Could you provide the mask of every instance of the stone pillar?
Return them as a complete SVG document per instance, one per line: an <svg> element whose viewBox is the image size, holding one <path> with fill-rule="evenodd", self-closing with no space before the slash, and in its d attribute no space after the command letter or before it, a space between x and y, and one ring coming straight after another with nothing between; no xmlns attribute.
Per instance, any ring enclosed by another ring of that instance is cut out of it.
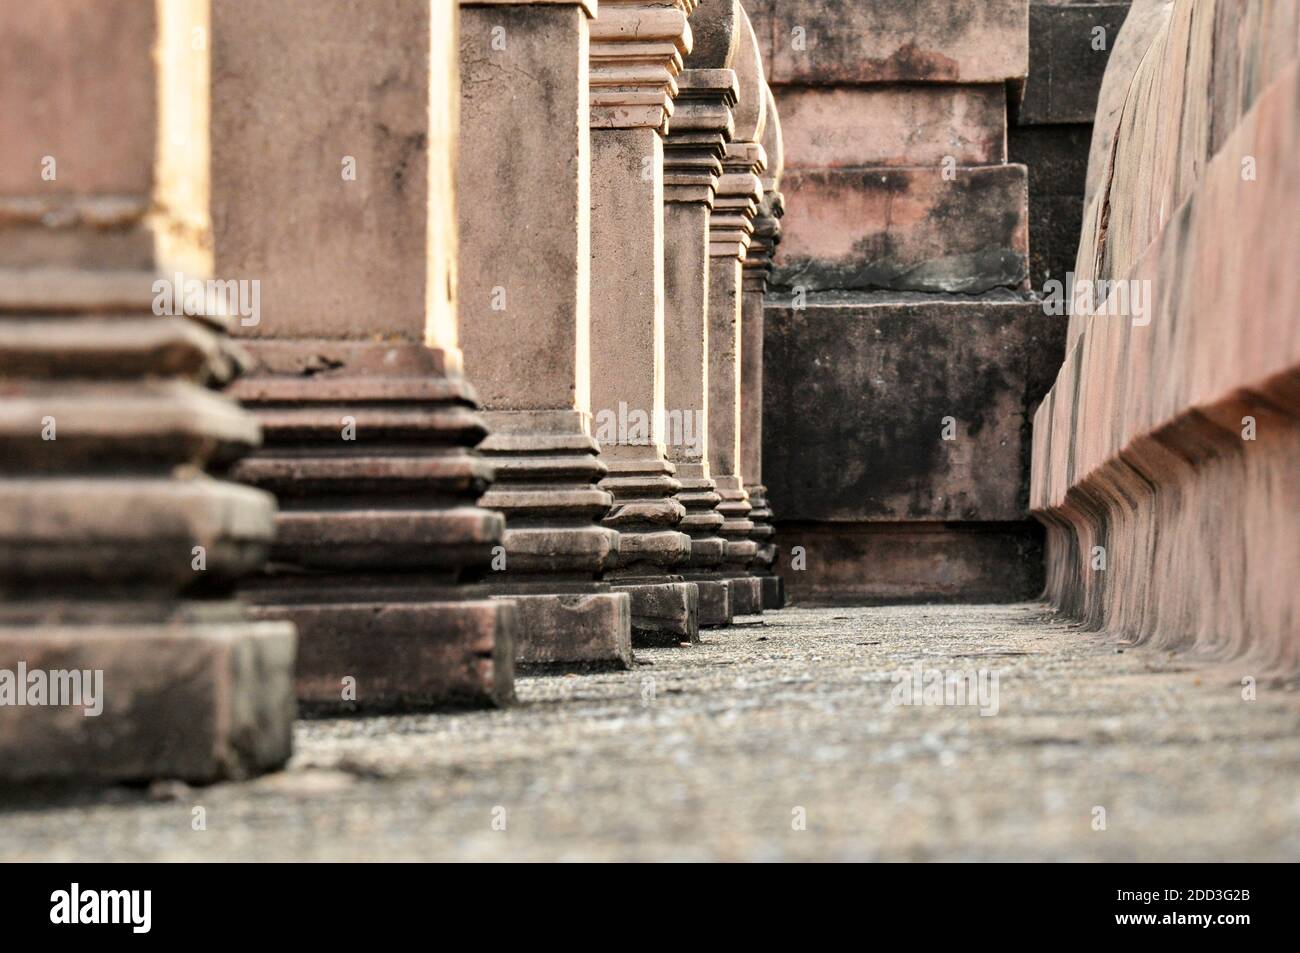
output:
<svg viewBox="0 0 1300 953"><path fill-rule="evenodd" d="M752 571L763 583L763 608L779 609L784 605L783 580L773 571L778 551L774 541L773 514L768 504L766 487L762 483L764 303L774 253L780 238L780 219L784 211L784 200L778 188L783 165L783 150L779 118L771 89L765 86L766 118L763 143L767 164L762 177L763 195L754 223L755 228L743 267L741 427L741 469L752 508L749 516L754 525L752 536L758 547Z"/></svg>
<svg viewBox="0 0 1300 953"><path fill-rule="evenodd" d="M682 489L666 451L667 440L681 441L683 427L666 434L664 382L663 132L672 113L683 56L691 49L691 32L686 20L695 0L605 0L592 27L590 83L592 188L591 217L592 405L596 415L596 434L610 472L600 485L614 495L615 504L603 522L620 533L620 560L610 578L631 595L633 635L638 644L677 644L698 639L697 586L678 575L691 555L691 538L679 529L686 509L673 495Z"/></svg>
<svg viewBox="0 0 1300 953"><path fill-rule="evenodd" d="M762 613L762 583L747 571L757 554L750 504L741 471L742 385L742 268L754 229L754 218L764 190L757 174L765 168L765 153L761 143L766 115L766 96L758 44L744 9L739 12L739 43L734 63L739 87L733 140L727 144L710 223L709 364L709 459L721 501L717 508L725 519L719 534L727 541L723 569L731 580L732 611L738 615Z"/></svg>
<svg viewBox="0 0 1300 953"><path fill-rule="evenodd" d="M608 472L591 431L590 204L590 144L587 72L590 22L595 6L584 2L461 3L461 160L458 166L461 333L467 369L479 386L494 432L484 446L500 481L481 502L508 515L504 561L492 575L494 592L511 594L522 616L517 659L527 667L630 667L630 598L601 579L619 557L619 533L600 524L613 503L612 494L596 485Z"/></svg>
<svg viewBox="0 0 1300 953"><path fill-rule="evenodd" d="M265 560L274 529L275 503L269 494L227 481L221 472L259 440L258 426L239 406L209 390L235 376L242 360L225 337L226 318L204 315L209 268L207 73L207 3L118 0L72 5L54 0L31 0L0 8L0 335L0 696L0 783L43 780L103 782L173 777L198 782L245 776L280 765L291 755L295 635L289 623L252 621L232 594L234 583ZM182 306L189 292L194 318Z"/></svg>
<svg viewBox="0 0 1300 953"><path fill-rule="evenodd" d="M703 626L727 625L732 619L730 585L719 571L727 546L718 533L725 521L716 508L721 499L711 476L708 453L709 273L709 218L722 169L721 160L734 129L731 111L737 101L738 85L731 64L737 43L736 20L737 0L713 0L692 15L693 48L678 79L678 96L664 148L665 256L665 394L670 428L675 419L687 439L669 440L668 451L682 488L675 497L687 511L680 528L691 536L691 555L682 574L699 589L699 623Z"/></svg>
<svg viewBox="0 0 1300 953"><path fill-rule="evenodd" d="M514 611L476 586L503 535L503 517L474 504L493 477L491 467L472 450L487 432L474 392L461 375L456 316L453 164L456 135L455 8L443 3L355 4L340 0L224 0L213 8L213 77L215 255L222 275L262 279L262 321L245 329L257 369L234 390L263 423L267 447L235 468L239 478L276 493L280 501L279 533L270 571L247 588L262 617L297 621L302 642L297 678L300 699L314 708L378 710L505 703L513 697Z"/></svg>

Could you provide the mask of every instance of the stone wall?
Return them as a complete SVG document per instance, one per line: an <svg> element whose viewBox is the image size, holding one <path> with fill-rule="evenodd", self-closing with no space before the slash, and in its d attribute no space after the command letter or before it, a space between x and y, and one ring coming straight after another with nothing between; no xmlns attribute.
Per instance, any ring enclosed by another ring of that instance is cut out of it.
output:
<svg viewBox="0 0 1300 953"><path fill-rule="evenodd" d="M767 314L764 413L764 476L783 542L789 549L787 581L795 598L807 601L986 600L1029 598L1041 590L1041 534L1027 513L1030 418L1063 351L1064 321L1046 317L1031 296L1031 169L1008 160L1008 110L1027 95L1026 118L1049 119L1069 84L1039 81L1031 62L1030 0L769 3L749 5L769 53L769 75L786 130L786 213ZM1080 194L1086 140L1076 143Z"/></svg>
<svg viewBox="0 0 1300 953"><path fill-rule="evenodd" d="M1295 474L1300 455L1300 322L1296 321L1300 283L1293 256L1300 236L1293 212L1300 204L1295 158L1300 142L1300 66L1296 65L1300 8L1296 4L1218 0L1138 1L1131 15L1141 54L1115 58L1106 75L1082 236L1066 360L1035 419L1031 505L1048 529L1048 594L1058 608L1094 627L1157 646L1252 659L1265 671L1292 673L1300 666L1294 574L1300 559L1294 521L1300 503ZM1118 282L1086 299L1084 281Z"/></svg>
<svg viewBox="0 0 1300 953"><path fill-rule="evenodd" d="M1111 52L1122 44L1120 29L1129 13L1130 0L1031 0L1029 10L1029 72L1021 101L1013 101L1013 121L1008 131L1008 157L1029 169L1030 286L1040 291L1050 279L1062 280L1073 267L1081 229L1092 127L1103 77Z"/></svg>

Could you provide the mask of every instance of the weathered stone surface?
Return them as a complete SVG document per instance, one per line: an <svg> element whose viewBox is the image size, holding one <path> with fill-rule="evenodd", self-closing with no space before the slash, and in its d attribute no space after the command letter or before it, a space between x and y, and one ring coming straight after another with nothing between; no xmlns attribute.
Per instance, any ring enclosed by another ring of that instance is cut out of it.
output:
<svg viewBox="0 0 1300 953"><path fill-rule="evenodd" d="M729 580L716 578L711 574L707 577L695 575L688 570L682 574L686 580L694 582L697 587L698 625L702 628L719 627L731 624L733 618Z"/></svg>
<svg viewBox="0 0 1300 953"><path fill-rule="evenodd" d="M942 167L814 170L788 169L782 182L788 208L773 283L809 290L870 289L976 294L995 288L1027 287L1029 249L1026 171L1021 165L956 167L949 178Z"/></svg>
<svg viewBox="0 0 1300 953"><path fill-rule="evenodd" d="M1132 77L1153 39L1164 27L1172 13L1174 0L1133 0L1121 31L1112 48L1103 77L1095 108L1095 133L1092 137L1084 204L1090 204L1102 180Z"/></svg>
<svg viewBox="0 0 1300 953"><path fill-rule="evenodd" d="M739 415L738 394L740 383L738 369L740 354L739 337L740 333L741 273L740 262L733 257L714 257L710 261L709 316L709 351L708 456L714 474L734 474L739 464Z"/></svg>
<svg viewBox="0 0 1300 953"><path fill-rule="evenodd" d="M509 519L505 541L507 561L502 578L556 573L561 578L596 580L616 563L620 545L617 531L596 524L609 510L614 497L596 485L609 470L597 455L597 444L586 432L586 421L577 412L545 411L497 412L487 414L494 431L481 448L496 472L497 482L481 500L484 506L505 513Z"/></svg>
<svg viewBox="0 0 1300 953"><path fill-rule="evenodd" d="M114 477L88 469L74 474L50 472L54 463L47 460L43 477L13 471L0 484L0 569L5 577L0 590L15 597L65 585L74 580L129 587L148 579L150 587L182 591L198 584L194 562L200 552L208 582L224 584L261 568L272 540L275 505L268 495L199 475L169 479L158 474Z"/></svg>
<svg viewBox="0 0 1300 953"><path fill-rule="evenodd" d="M692 48L685 60L685 65L690 71L702 70L731 69L740 41L740 33L737 27L740 11L740 0L701 0L690 16L689 24L692 34Z"/></svg>
<svg viewBox="0 0 1300 953"><path fill-rule="evenodd" d="M692 421L692 440L669 440L668 453L676 467L679 486L675 499L685 509L678 528L691 537L691 554L682 571L693 571L692 579L700 584L700 616L702 624L723 624L727 601L725 586L715 581L706 594L704 579L697 574L718 568L725 552L725 542L716 534L724 519L714 508L720 500L710 473L708 450L709 287L708 223L710 202L702 201L666 201L665 206L665 394L667 406L682 413L682 421Z"/></svg>
<svg viewBox="0 0 1300 953"><path fill-rule="evenodd" d="M1067 273L1073 270L1082 222L1089 145L1093 127L1082 124L1012 127L1007 135L1010 160L1028 168L1028 202L1031 287L1040 293L1048 279L1064 280Z"/></svg>
<svg viewBox="0 0 1300 953"><path fill-rule="evenodd" d="M772 268L772 259L782 234L780 220L784 213L784 197L780 191L784 170L784 134L774 97L769 87L765 92L767 104L763 146L767 161L761 179L764 190L754 223L754 232L742 269L741 396L741 470L751 505L748 517L754 526L751 536L757 547L751 573L763 580L762 608L780 608L781 584L771 582L777 557L772 524L773 514L767 502L762 472L764 429L763 411L764 351L764 301Z"/></svg>
<svg viewBox="0 0 1300 953"><path fill-rule="evenodd" d="M690 52L692 35L686 19L698 0L605 0L591 26L590 83L591 124L593 129L642 127L650 129L663 129L673 111L673 98L676 93L675 79L682 67L684 56Z"/></svg>
<svg viewBox="0 0 1300 953"><path fill-rule="evenodd" d="M763 472L770 496L779 502L781 521L880 522L1018 521L1026 518L1028 478L1021 465L1029 455L1029 422L1063 350L1064 318L1046 316L1040 303L1005 294L984 299L877 294L809 297L804 309L794 310L788 297L768 298L765 353L771 367L801 371L766 375L764 400L766 449ZM946 417L951 417L952 440L944 440Z"/></svg>
<svg viewBox="0 0 1300 953"><path fill-rule="evenodd" d="M632 448L614 446L606 455L610 473L598 485L610 493L614 500L603 520L604 525L619 532L620 544L616 571L611 578L625 579L632 576L658 573L684 564L691 554L691 539L678 529L686 511L684 506L673 497L682 487L673 476L674 466L656 455L636 454Z"/></svg>
<svg viewBox="0 0 1300 953"><path fill-rule="evenodd" d="M212 5L212 63L213 195L218 207L214 263L219 274L260 279L264 321L241 332L247 336L366 340L378 326L389 341L425 341L427 284L424 263L429 247L428 217L449 214L438 202L426 203L430 181L429 151L450 146L433 139L428 95L397 95L396 90L440 90L449 59L440 58L430 76L430 37L447 44L445 13L420 4L352 5L331 0L223 0ZM445 118L446 107L431 111Z"/></svg>
<svg viewBox="0 0 1300 953"><path fill-rule="evenodd" d="M699 642L698 588L694 582L682 581L670 582L666 581L643 584L616 583L613 591L627 594L631 601L632 642L634 647L668 646Z"/></svg>
<svg viewBox="0 0 1300 953"><path fill-rule="evenodd" d="M728 579L731 599L731 610L734 616L750 616L763 614L764 609L763 598L763 578L747 574L738 574Z"/></svg>
<svg viewBox="0 0 1300 953"><path fill-rule="evenodd" d="M1029 168L1030 287L1041 290L1048 279L1062 280L1073 269L1081 227L1092 127L1102 76L1113 50L1117 56L1132 56L1130 38L1118 30L1128 12L1129 1L1097 3L1036 0L1031 6L1030 73L1015 125L1007 131L1009 160Z"/></svg>
<svg viewBox="0 0 1300 953"><path fill-rule="evenodd" d="M466 366L481 377L493 433L482 449L496 468L498 483L480 502L507 515L504 560L490 576L492 593L516 598L520 625L518 663L536 667L629 667L632 663L629 596L612 592L603 574L617 565L620 533L601 524L615 497L596 485L609 473L592 433L592 375L591 113L588 54L594 5L563 3L461 5L460 62L465 79L459 111L462 157L458 167L459 238L463 262L461 309ZM633 29L629 37L605 30L600 43L634 53L636 20L614 6L602 30L620 23ZM639 79L670 86L662 68L679 54L657 42L647 56L660 66ZM662 93L637 103L641 119L662 108ZM602 117L614 115L617 97L602 94ZM503 26L510 41L503 45L493 40ZM664 23L647 23L647 41ZM606 48L601 70L610 64Z"/></svg>
<svg viewBox="0 0 1300 953"><path fill-rule="evenodd" d="M807 169L872 166L939 166L949 157L959 166L990 165L1006 162L1006 89L1002 84L914 86L891 85L779 88L778 93L786 149L785 162L790 168Z"/></svg>
<svg viewBox="0 0 1300 953"><path fill-rule="evenodd" d="M778 525L787 565L783 572L791 601L801 605L862 605L918 602L935 603L988 603L1030 599L1041 593L1044 583L1042 530L1030 520L991 523L906 521L894 522L796 522L781 520ZM792 562L788 555L799 546L800 560Z"/></svg>
<svg viewBox="0 0 1300 953"><path fill-rule="evenodd" d="M621 535L618 565L608 578L631 596L633 637L635 644L671 644L698 639L697 588L674 573L691 558L692 540L679 527L686 510L673 496L681 489L665 445L664 178L664 132L672 112L684 56L691 51L692 33L685 19L696 3L677 0L673 3L617 0L603 5L592 29L591 66L592 186L591 239L592 261L592 404L598 419L597 434L611 471L600 484L615 500L603 523ZM711 146L718 145L717 122L695 109L686 124L702 126ZM621 425L625 409L641 415L647 425L639 430ZM717 157L705 155L700 158L713 165ZM690 414L694 407L673 409ZM730 77L718 76L726 88Z"/></svg>
<svg viewBox="0 0 1300 953"><path fill-rule="evenodd" d="M52 192L68 197L146 195L151 191L156 130L156 66L144 52L158 33L158 10L153 4L108 0L93 12L56 0L34 0L5 10L4 30L0 38L0 67L7 79L0 94L0 116L4 124L0 137L0 192L6 199ZM41 179L42 160L47 154L57 158L56 179Z"/></svg>
<svg viewBox="0 0 1300 953"><path fill-rule="evenodd" d="M1096 112L1098 97L1110 52L1113 48L1130 7L1129 0L1106 2L1066 2L1047 0L1031 0L1029 7L1029 72L1016 120L1019 125L1031 125L1091 122Z"/></svg>
<svg viewBox="0 0 1300 953"><path fill-rule="evenodd" d="M812 533L880 522L897 525L891 540L905 540L912 524L954 523L976 532L1023 534L1026 530L1027 434L1032 350L1048 337L1059 355L1062 321L1044 336L1036 326L1046 319L1022 294L1031 287L1027 169L1006 163L1007 99L1016 100L1028 67L1028 3L889 2L877 3L756 3L755 20L771 51L768 74L783 114L786 171L781 181L785 209L771 282L783 294L765 311L763 456L758 478L746 480L752 520L761 529L766 511L776 511L778 533L797 523ZM820 597L842 584L845 599L950 597L955 589L914 574L907 545L879 539L879 555L896 566L875 568L849 546L829 553ZM1029 551L949 533L925 537L935 559L951 546L952 579L980 580L1019 575L1023 568L996 560L1033 558ZM788 581L796 598L811 591L793 567ZM951 418L954 441L942 441L945 418ZM791 542L781 538L779 550L787 561ZM1024 589L1011 584L997 591L1012 595Z"/></svg>
<svg viewBox="0 0 1300 953"><path fill-rule="evenodd" d="M250 623L237 612L206 619L202 611L167 622L113 621L113 611L101 604L96 622L87 618L34 625L12 625L0 620L0 670L15 672L22 663L28 671L102 673L97 702L103 710L88 717L85 706L0 706L0 775L7 783L48 780L109 782L175 778L202 784L218 778L241 778L275 768L287 761L292 751L294 630L284 623Z"/></svg>
<svg viewBox="0 0 1300 953"><path fill-rule="evenodd" d="M783 578L778 575L766 575L758 577L762 587L762 605L764 610L785 608L786 603L786 590Z"/></svg>
<svg viewBox="0 0 1300 953"><path fill-rule="evenodd" d="M876 0L754 0L745 5L756 26L769 81L777 85L847 85L894 82L987 84L1025 76L1028 64L1028 6L1025 0Z"/></svg>
<svg viewBox="0 0 1300 953"><path fill-rule="evenodd" d="M756 525L748 518L751 508L744 486L741 434L743 423L743 265L754 234L756 215L765 192L759 176L766 168L767 158L763 144L769 99L755 31L742 9L739 24L740 42L734 62L740 94L735 109L735 133L723 156L723 170L710 218L708 316L708 460L719 499L716 509L724 519L717 532L725 544L720 572L728 580L731 611L736 614L761 612L761 584L747 575L759 548L751 537Z"/></svg>
<svg viewBox="0 0 1300 953"><path fill-rule="evenodd" d="M516 651L518 669L527 672L562 672L629 669L634 663L631 635L631 598L627 593L596 590L589 586L575 586L567 593L563 582L549 581L544 584L545 593L531 594L526 583L514 587L508 600L515 606L519 621Z"/></svg>
<svg viewBox="0 0 1300 953"><path fill-rule="evenodd" d="M503 601L400 602L393 593L385 602L368 604L268 606L257 609L260 618L289 620L296 624L302 645L295 670L298 696L306 711L334 714L341 710L371 713L447 707L481 707L486 700L499 706L513 701L516 620L514 603Z"/></svg>
<svg viewBox="0 0 1300 953"><path fill-rule="evenodd" d="M314 710L379 711L443 705L502 704L512 700L512 666L500 659L513 655L515 618L509 604L475 600L475 587L503 538L503 516L472 505L492 480L492 467L470 451L487 432L466 382L439 374L439 353L420 345L342 346L323 341L256 349L263 363L233 392L256 411L267 438L265 448L236 465L234 476L275 493L281 503L269 574L244 586L260 618L292 620L298 625L303 653L296 675L300 699ZM319 359L331 369L304 377L299 369L303 361Z"/></svg>
<svg viewBox="0 0 1300 953"><path fill-rule="evenodd" d="M1295 673L1300 667L1295 588L1274 584L1297 565L1292 515L1300 505L1293 476L1300 454L1297 431L1300 355L1300 277L1288 252L1300 245L1295 219L1276 210L1300 206L1296 177L1287 172L1300 145L1300 9L1292 5L1189 3L1175 6L1132 73L1105 174L1086 216L1076 272L1085 280L1138 282L1146 307L1116 314L1086 309L1072 315L1066 360L1035 420L1031 505L1048 528L1048 594L1061 610L1129 640L1245 660L1263 672Z"/></svg>
<svg viewBox="0 0 1300 953"><path fill-rule="evenodd" d="M770 498L779 501L777 528L792 599L846 602L968 598L974 601L1031 597L1041 582L1039 533L1027 520L1029 422L1063 348L1064 319L1045 316L1041 304L1007 295L980 298L879 295L809 297L805 310L792 310L789 299L768 300L765 352L772 367L808 369L804 373L766 375L764 476ZM805 546L806 569L790 557L796 545Z"/></svg>
<svg viewBox="0 0 1300 953"><path fill-rule="evenodd" d="M580 4L468 5L460 9L460 148L462 159L457 165L460 259L458 294L465 368L486 407L493 409L589 408L590 146L585 85L588 15ZM513 40L494 50L493 29L499 27ZM517 84L519 76L533 77L525 96Z"/></svg>
<svg viewBox="0 0 1300 953"><path fill-rule="evenodd" d="M691 22L695 44L679 79L674 118L664 144L664 238L665 404L681 421L675 440L667 434L667 452L680 487L674 498L685 508L679 529L690 536L690 556L680 570L683 579L696 585L698 626L722 626L732 622L730 588L719 572L727 544L718 534L725 517L715 509L721 499L711 475L708 426L710 346L709 291L711 272L711 213L720 182L727 143L735 136L734 108L738 103L739 81L732 66L742 32L738 28L739 5L733 0L712 0L694 12Z"/></svg>

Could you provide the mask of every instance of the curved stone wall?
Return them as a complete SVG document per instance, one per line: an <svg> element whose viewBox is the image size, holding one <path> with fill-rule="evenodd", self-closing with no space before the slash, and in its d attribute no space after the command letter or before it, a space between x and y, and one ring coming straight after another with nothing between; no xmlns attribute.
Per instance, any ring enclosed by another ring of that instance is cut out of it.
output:
<svg viewBox="0 0 1300 953"><path fill-rule="evenodd" d="M1062 611L1130 639L1247 661L1262 671L1289 674L1300 668L1295 575L1300 559L1295 520L1300 498L1295 475L1300 458L1300 323L1297 319L1300 186L1295 167L1300 141L1300 68L1297 64L1298 5L1250 0L1178 0L1162 16L1143 54L1113 59L1102 101L1125 89L1114 135L1087 214L1076 269L1067 356L1055 384L1035 417L1031 507L1048 528L1048 596Z"/></svg>

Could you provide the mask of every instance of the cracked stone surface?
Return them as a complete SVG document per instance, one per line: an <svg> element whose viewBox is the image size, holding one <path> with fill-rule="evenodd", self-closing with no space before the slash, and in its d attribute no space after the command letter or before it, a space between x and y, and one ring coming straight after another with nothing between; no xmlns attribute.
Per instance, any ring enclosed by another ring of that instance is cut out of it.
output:
<svg viewBox="0 0 1300 953"><path fill-rule="evenodd" d="M1295 860L1300 851L1300 691L1260 682L1254 702L1242 699L1242 671L1116 643L1054 619L1040 605L789 609L704 634L696 646L637 651L643 663L634 672L520 679L518 705L505 711L299 722L290 770L252 781L192 789L176 783L76 796L9 791L0 802L0 860L648 859L653 860ZM978 706L896 705L894 672L920 662L923 671L997 671L997 714L983 717ZM193 830L194 808L202 807L207 830ZM1105 830L1094 830L1098 808L1105 809Z"/></svg>

